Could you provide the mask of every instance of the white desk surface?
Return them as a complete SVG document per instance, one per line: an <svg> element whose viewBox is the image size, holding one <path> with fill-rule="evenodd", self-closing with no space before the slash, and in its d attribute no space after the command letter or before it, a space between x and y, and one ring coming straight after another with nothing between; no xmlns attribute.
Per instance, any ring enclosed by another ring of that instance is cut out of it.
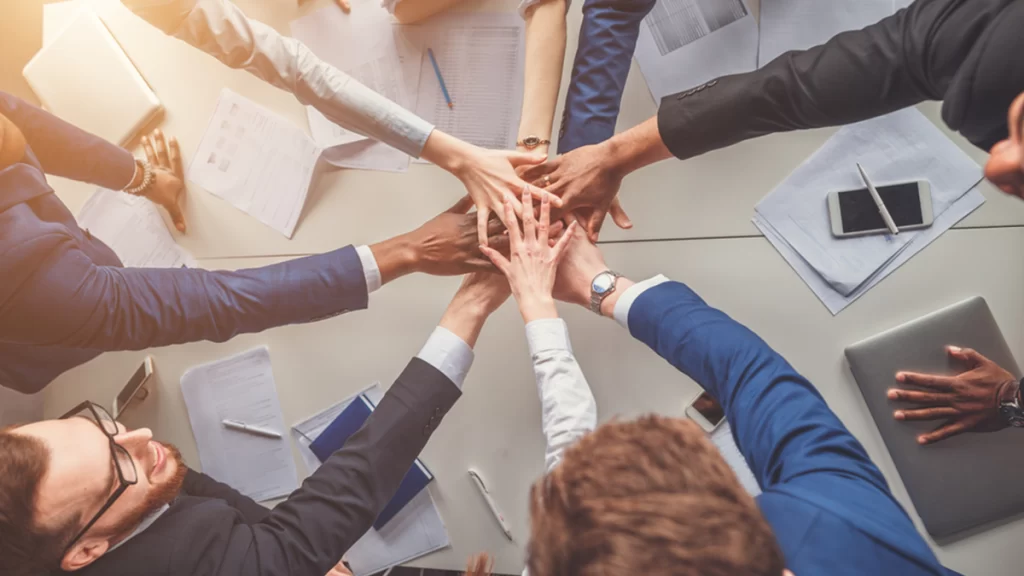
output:
<svg viewBox="0 0 1024 576"><path fill-rule="evenodd" d="M1024 229L952 230L845 311L833 318L764 239L750 238L617 244L605 247L609 265L638 280L659 272L687 282L710 302L755 330L816 384L822 394L883 470L901 503L913 509L842 357L844 346L977 293L987 298L1012 349L1024 351L1024 267L1018 259L1006 259L1007 247L1024 245ZM476 362L464 387L465 394L431 440L422 456L438 477L432 489L447 524L453 547L415 562L421 566L458 568L471 553L486 550L496 555L498 571L512 573L520 569L528 531L527 488L542 473L543 453L539 407L521 321L509 302L491 318L478 343ZM157 374L155 393L124 419L129 426L149 425L158 438L179 445L188 463L198 464L197 453L180 391L179 378L187 368L263 344L269 345L285 421L295 422L379 379L387 387L424 342L457 285L457 280L414 275L387 286L371 297L371 309L310 325L286 327L238 338L226 344L198 343L153 350ZM698 387L611 321L601 319L582 309L563 305L576 354L598 400L601 420L655 411L678 416ZM143 353L110 353L61 377L45 391L47 417L54 417L85 398L108 403L142 358ZM1017 521L936 550L946 564L972 576L1016 574L1024 553L1018 543L1024 538L1024 521ZM472 465L483 472L516 537L516 544L506 542L481 500L472 493L466 471ZM232 268L267 263L266 258L202 262L207 268Z"/></svg>
<svg viewBox="0 0 1024 576"><path fill-rule="evenodd" d="M681 163L668 161L627 178L622 198L637 227L625 234L608 225L604 239L690 239L607 245L608 264L636 279L662 272L690 284L710 302L755 330L809 377L886 474L899 500L913 509L841 355L845 345L977 293L987 298L1013 350L1024 350L1024 263L1005 255L1024 243L1024 228L953 229L841 314L833 318L749 222L754 204L828 137L832 129L767 137ZM422 455L437 476L432 491L446 521L454 547L413 562L424 567L461 568L469 555L484 550L496 556L498 572L515 573L521 568L528 527L527 488L543 471L543 451L539 407L522 326L513 304L506 304L485 327L464 395ZM388 387L436 324L459 280L418 276L399 280L371 297L371 309L309 325L285 327L219 344L198 343L152 350L157 369L153 395L125 417L128 426L150 426L159 439L177 444L190 464L199 462L178 383L187 368L263 344L270 346L285 421L295 422L378 379ZM291 242L192 184L187 211L191 232L178 240L210 269L251 267L298 255L379 240L415 227L461 195L458 181L433 166L413 166L409 175L340 170L326 175L312 196ZM100 13L169 109L163 128L180 139L187 161L197 145L222 87L230 87L305 126L305 113L292 97L239 71L233 71L132 17L114 0L94 0ZM577 308L563 307L579 360L596 394L602 420L654 411L677 416L698 388L613 323ZM1017 574L1024 557L1024 522L1017 521L935 550L948 566L973 576ZM145 354L109 353L62 376L44 392L47 416L54 417L85 398L107 404ZM1024 205L986 186L987 203L962 224L973 227L1024 225ZM619 129L629 128L655 113L655 106L635 65L625 94ZM517 543L507 543L465 474L470 465L480 469L511 524ZM239 1L249 13L284 31L296 11L291 1ZM62 181L55 187L74 212L92 190ZM578 33L581 1L570 9L567 80ZM922 107L937 122L938 106ZM487 4L509 7L512 3L496 0ZM985 154L970 152L981 163ZM322 0L302 12L327 4Z"/></svg>
<svg viewBox="0 0 1024 576"><path fill-rule="evenodd" d="M451 205L462 192L459 181L435 166L413 165L408 175L354 170L334 170L323 175L317 182L291 241L191 183L186 211L190 231L178 240L198 258L309 254L327 251L351 243L370 243L404 232ZM755 204L833 134L834 128L769 136L682 162L670 160L631 175L624 182L620 198L636 225L632 231L620 231L610 221L603 236L605 240L733 237L759 235L750 221ZM304 108L290 95L262 82L243 71L232 70L199 51L158 31L128 12L117 0L86 0L95 7L168 109L162 129L180 140L185 161L190 161L206 128L221 89L227 87L275 111L308 130ZM1024 224L1024 204L1011 199L986 184L984 189L989 201L961 224L974 227ZM624 96L618 129L625 130L656 114L656 106L634 61ZM330 3L326 0L311 2L299 11L292 0L236 2L251 15L288 34L290 19ZM569 13L567 54L556 119L560 119L580 26L582 1L574 2ZM76 214L91 193L92 187L53 179L55 190ZM512 9L516 0L488 0L478 2L480 9ZM987 156L958 137L953 138L980 163ZM937 103L921 107L941 127Z"/></svg>

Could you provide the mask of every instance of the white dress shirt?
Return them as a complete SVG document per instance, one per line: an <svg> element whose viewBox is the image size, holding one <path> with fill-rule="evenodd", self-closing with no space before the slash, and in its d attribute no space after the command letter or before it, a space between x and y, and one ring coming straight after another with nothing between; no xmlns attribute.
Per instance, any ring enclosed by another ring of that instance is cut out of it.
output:
<svg viewBox="0 0 1024 576"><path fill-rule="evenodd" d="M343 127L387 144L418 159L434 126L318 58L304 45L293 38L283 36L274 29L258 21L249 19L239 8L227 0L121 0L125 5L151 23L216 58L232 68L244 69L273 85L293 93L300 102L312 106L333 122Z"/></svg>

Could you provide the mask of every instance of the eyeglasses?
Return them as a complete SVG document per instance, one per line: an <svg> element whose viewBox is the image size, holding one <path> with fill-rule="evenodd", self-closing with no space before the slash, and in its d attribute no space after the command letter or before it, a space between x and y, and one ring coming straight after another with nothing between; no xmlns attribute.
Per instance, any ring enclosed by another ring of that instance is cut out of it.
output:
<svg viewBox="0 0 1024 576"><path fill-rule="evenodd" d="M75 417L80 417L91 421L101 430L108 439L112 458L119 483L119 486L93 518L86 524L68 544L65 549L65 554L100 518L130 486L137 484L138 478L136 467L132 458L125 448L116 443L115 438L120 432L116 422L102 406L89 401L85 401L64 415L59 419L67 419Z"/></svg>

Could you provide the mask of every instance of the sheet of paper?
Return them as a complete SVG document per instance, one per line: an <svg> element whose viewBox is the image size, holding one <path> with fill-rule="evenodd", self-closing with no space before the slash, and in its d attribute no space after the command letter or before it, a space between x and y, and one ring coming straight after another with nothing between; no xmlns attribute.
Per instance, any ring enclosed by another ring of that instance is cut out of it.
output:
<svg viewBox="0 0 1024 576"><path fill-rule="evenodd" d="M896 2L892 0L760 0L760 35L759 66L764 66L786 51L807 49L825 42L841 32L860 29L893 14Z"/></svg>
<svg viewBox="0 0 1024 576"><path fill-rule="evenodd" d="M753 222L833 315L837 314L848 306L936 239L943 233L985 203L984 195L976 187L958 200L940 216L936 217L932 227L921 231L907 247L855 291L845 296L832 289L770 226L755 214Z"/></svg>
<svg viewBox="0 0 1024 576"><path fill-rule="evenodd" d="M524 23L516 13L493 13L452 14L436 17L419 26L409 27L408 38L423 52L415 113L434 124L438 129L463 140L488 149L511 149L515 146L524 90ZM432 49L454 106L448 107L432 64L427 53L428 48Z"/></svg>
<svg viewBox="0 0 1024 576"><path fill-rule="evenodd" d="M204 473L235 488L255 500L262 501L285 496L298 488L297 472L289 444L273 375L269 350L264 346L228 358L192 368L182 375L181 386ZM221 422L225 419L231 419L282 433L282 439L269 438L226 428Z"/></svg>
<svg viewBox="0 0 1024 576"><path fill-rule="evenodd" d="M224 89L205 133L188 169L188 179L290 238L293 234L307 198L321 150L305 132L278 115L228 89Z"/></svg>
<svg viewBox="0 0 1024 576"><path fill-rule="evenodd" d="M762 491L757 480L735 442L729 423L725 421L711 433L710 437L712 442L719 450L725 460L736 474L740 482L751 496L758 496Z"/></svg>
<svg viewBox="0 0 1024 576"><path fill-rule="evenodd" d="M86 202L77 217L79 226L100 239L111 248L126 267L162 268L197 267L196 261L193 256L175 242L156 205L144 198L100 188Z"/></svg>
<svg viewBox="0 0 1024 576"><path fill-rule="evenodd" d="M908 108L885 116L843 127L756 206L755 212L830 285L842 295L849 295L905 249L909 243L930 230L908 231L895 236L875 235L853 238L837 238L832 235L827 200L829 192L863 188L864 184L856 167L859 161L876 186L913 181L926 181L930 183L934 217L938 217L982 178L981 168L915 108Z"/></svg>
<svg viewBox="0 0 1024 576"><path fill-rule="evenodd" d="M43 420L43 392L32 395L26 395L5 387L0 386L0 429L9 426L26 424Z"/></svg>
<svg viewBox="0 0 1024 576"><path fill-rule="evenodd" d="M428 490L423 490L411 502L379 531L372 527L345 555L351 566L355 576L368 576L451 545L443 520ZM310 475L320 466L320 462L310 449L310 445L337 416L359 395L364 393L376 404L382 399L384 393L378 382L362 391L294 425L291 432Z"/></svg>
<svg viewBox="0 0 1024 576"><path fill-rule="evenodd" d="M635 55L648 86L656 102L668 95L686 90L723 75L752 71L757 68L758 24L743 0L659 0L642 22Z"/></svg>

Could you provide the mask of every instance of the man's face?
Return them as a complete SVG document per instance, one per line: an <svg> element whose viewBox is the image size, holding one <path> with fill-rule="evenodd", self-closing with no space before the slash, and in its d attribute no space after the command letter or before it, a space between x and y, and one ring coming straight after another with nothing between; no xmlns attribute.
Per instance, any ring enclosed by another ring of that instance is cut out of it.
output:
<svg viewBox="0 0 1024 576"><path fill-rule="evenodd" d="M59 527L73 511L81 516L76 532L94 517L120 485L108 438L92 420L78 417L40 422L17 428L16 433L32 436L44 442L50 450L48 470L39 487L36 505L36 521L43 527ZM128 488L64 556L62 566L63 570L76 570L93 562L137 526L146 515L172 500L180 490L186 469L177 450L172 446L155 442L149 429L127 430L118 423L119 434L113 440L128 452L137 472L138 482Z"/></svg>
<svg viewBox="0 0 1024 576"><path fill-rule="evenodd" d="M1024 198L1024 92L1013 101L1008 112L1008 126L1009 138L996 144L990 151L990 157L985 167L985 176L1002 191L1009 194Z"/></svg>
<svg viewBox="0 0 1024 576"><path fill-rule="evenodd" d="M24 136L20 130L8 119L2 114L0 114L0 171L22 160L26 147Z"/></svg>

